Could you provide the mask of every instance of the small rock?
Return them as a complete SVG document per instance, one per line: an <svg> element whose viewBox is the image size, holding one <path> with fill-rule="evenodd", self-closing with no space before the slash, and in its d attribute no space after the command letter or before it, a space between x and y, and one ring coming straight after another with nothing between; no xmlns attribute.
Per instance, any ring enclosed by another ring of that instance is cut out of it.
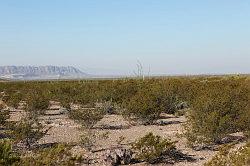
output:
<svg viewBox="0 0 250 166"><path fill-rule="evenodd" d="M106 152L104 160L106 165L112 166L121 165L121 164L123 165L130 164L130 163L132 159L132 151L128 149L120 148L118 149L116 149L112 151L109 150Z"/></svg>

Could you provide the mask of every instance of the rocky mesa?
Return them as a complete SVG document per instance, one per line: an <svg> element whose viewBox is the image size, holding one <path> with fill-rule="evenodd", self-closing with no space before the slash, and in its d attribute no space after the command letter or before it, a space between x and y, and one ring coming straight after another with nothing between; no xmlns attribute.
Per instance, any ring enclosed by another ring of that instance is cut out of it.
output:
<svg viewBox="0 0 250 166"><path fill-rule="evenodd" d="M90 75L85 73L78 69L74 67L70 66L0 66L0 78L11 79L24 80L43 79L78 79L83 78L90 77Z"/></svg>

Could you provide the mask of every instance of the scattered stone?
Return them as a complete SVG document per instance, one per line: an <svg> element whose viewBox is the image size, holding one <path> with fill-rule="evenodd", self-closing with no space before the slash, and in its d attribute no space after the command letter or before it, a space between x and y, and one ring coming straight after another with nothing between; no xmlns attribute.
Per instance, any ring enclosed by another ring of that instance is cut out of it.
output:
<svg viewBox="0 0 250 166"><path fill-rule="evenodd" d="M162 119L158 120L153 124L162 126L172 124L177 124L182 123L180 121L176 121L172 120L171 121Z"/></svg>
<svg viewBox="0 0 250 166"><path fill-rule="evenodd" d="M118 130L127 129L129 129L131 126L128 121L125 120L122 116L118 115L105 115L103 119L102 119L98 122L97 123L94 127L94 128L99 129Z"/></svg>
<svg viewBox="0 0 250 166"><path fill-rule="evenodd" d="M61 102L51 101L50 100L49 110L59 110L61 108L60 103Z"/></svg>
<svg viewBox="0 0 250 166"><path fill-rule="evenodd" d="M239 133L234 133L227 136L221 139L219 143L224 144L234 142L241 142L246 139L246 138L242 132L237 132Z"/></svg>
<svg viewBox="0 0 250 166"><path fill-rule="evenodd" d="M68 112L69 111L65 108L61 107L59 110L59 114L67 114Z"/></svg>
<svg viewBox="0 0 250 166"><path fill-rule="evenodd" d="M121 148L119 148L114 150L110 151L112 150L107 150L107 152L105 154L104 160L105 164L111 166L122 165L126 165L131 163L132 157L132 151L129 149Z"/></svg>

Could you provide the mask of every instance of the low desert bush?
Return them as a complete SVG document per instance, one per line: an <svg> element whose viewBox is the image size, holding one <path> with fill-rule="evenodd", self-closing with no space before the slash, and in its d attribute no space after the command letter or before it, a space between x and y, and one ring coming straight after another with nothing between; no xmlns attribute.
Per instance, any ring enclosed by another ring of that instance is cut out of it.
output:
<svg viewBox="0 0 250 166"><path fill-rule="evenodd" d="M135 117L139 120L143 122L150 124L157 120L162 112L169 113L174 113L176 109L177 98L178 97L173 94L171 90L167 88L164 84L160 83L155 83L152 85L142 84L140 89L135 95L128 99L128 101L123 104L125 109L124 113L122 114L128 117Z"/></svg>
<svg viewBox="0 0 250 166"><path fill-rule="evenodd" d="M213 157L210 161L205 164L205 166L249 166L250 164L250 142L248 142L245 146L238 148L234 148L234 146L232 145L226 146L221 149L220 150L217 155Z"/></svg>
<svg viewBox="0 0 250 166"><path fill-rule="evenodd" d="M18 108L20 102L23 98L23 96L21 92L14 92L10 93L9 95L7 95L3 98L5 103L9 106L11 107Z"/></svg>
<svg viewBox="0 0 250 166"><path fill-rule="evenodd" d="M203 89L192 103L191 111L189 111L187 116L188 120L185 126L185 134L191 145L207 144L214 143L220 143L221 139L227 135L231 133L242 131L245 132L249 131L250 121L250 94L249 87L244 80L234 80L225 80L214 82L208 82L203 85Z"/></svg>
<svg viewBox="0 0 250 166"><path fill-rule="evenodd" d="M4 110L4 105L0 103L0 125L4 125L6 121L9 117L9 111L5 109Z"/></svg>
<svg viewBox="0 0 250 166"><path fill-rule="evenodd" d="M16 143L21 142L28 148L31 148L31 145L35 143L45 134L43 130L42 132L42 126L36 121L28 119L23 119L22 121L18 122L15 124L11 126L11 133Z"/></svg>
<svg viewBox="0 0 250 166"><path fill-rule="evenodd" d="M69 97L61 97L60 102L61 106L68 110L69 111L71 111L71 101Z"/></svg>
<svg viewBox="0 0 250 166"><path fill-rule="evenodd" d="M48 100L60 101L64 107L70 110L70 104L73 103L83 105L88 104L92 104L105 101L109 101L113 104L107 107L106 112L112 113L116 104L121 107L122 113L125 117L134 118L141 121L145 124L149 124L157 120L162 112L180 115L187 115L188 119L186 127L186 135L189 141L194 144L207 143L218 143L225 135L235 132L243 131L246 135L250 136L250 79L243 76L232 77L224 76L215 76L211 77L203 76L202 77L154 78L148 78L144 80L138 79L100 80L61 81L8 82L0 83L0 90L2 92L2 99L16 107L21 100L26 102L29 117L34 117L44 112L47 108L49 104ZM87 109L78 111L69 111L70 116L80 122L87 128L92 128L94 124L103 117L103 111ZM191 110L176 112L176 111L187 107Z"/></svg>
<svg viewBox="0 0 250 166"><path fill-rule="evenodd" d="M28 94L26 101L27 99L26 104L26 110L29 112L30 116L34 116L35 117L39 115L44 114L44 112L47 108L48 110L49 104L49 98L48 98L45 96L41 94L40 95L38 94L30 94L29 96Z"/></svg>
<svg viewBox="0 0 250 166"><path fill-rule="evenodd" d="M135 117L139 120L146 124L147 123L151 123L155 120L158 119L162 111L159 104L160 104L160 99L159 99L148 91L140 91L134 96L130 99L126 106L126 108L123 113L124 116L127 117Z"/></svg>
<svg viewBox="0 0 250 166"><path fill-rule="evenodd" d="M155 163L159 161L160 161L163 156L164 155L168 155L168 153L175 149L175 147L174 142L169 141L168 139L164 139L159 136L152 135L154 134L152 133L148 133L143 137L138 140L132 144L132 148L136 155L136 159L143 161L145 161L151 163Z"/></svg>
<svg viewBox="0 0 250 166"><path fill-rule="evenodd" d="M108 139L109 135L109 132L102 133L102 134L97 132L93 130L89 130L87 128L87 130L85 129L82 134L81 136L81 140L80 142L82 146L86 149L91 150L95 147L97 139L98 140L104 140Z"/></svg>
<svg viewBox="0 0 250 166"><path fill-rule="evenodd" d="M127 117L135 117L146 124L150 124L157 120L162 112L169 113L174 113L176 110L176 105L178 100L176 96L166 87L162 84L154 84L154 85L147 86L149 85L144 85L139 91L126 102L123 104L125 109L123 115Z"/></svg>
<svg viewBox="0 0 250 166"><path fill-rule="evenodd" d="M105 102L97 103L95 107L98 108L102 109L105 113L106 114L119 114L119 108L116 104L111 101L103 101Z"/></svg>
<svg viewBox="0 0 250 166"><path fill-rule="evenodd" d="M65 166L69 166L80 165L81 161L82 163L83 161L82 157L74 157L70 152L68 147L64 145L59 145L61 144L54 146L56 147L46 148L32 153L35 153L31 156L23 157L19 163L17 164L19 165L30 166L28 165L37 166L58 166L56 165Z"/></svg>
<svg viewBox="0 0 250 166"><path fill-rule="evenodd" d="M0 140L0 166L10 166L15 164L13 163L17 163L20 159L19 156L15 153L14 153L12 149L12 145L10 141L8 140Z"/></svg>
<svg viewBox="0 0 250 166"><path fill-rule="evenodd" d="M76 110L72 110L69 112L69 116L70 118L75 120L81 124L86 128L89 129L93 127L98 121L102 119L104 115L104 111L99 109L93 109L89 108L89 109Z"/></svg>

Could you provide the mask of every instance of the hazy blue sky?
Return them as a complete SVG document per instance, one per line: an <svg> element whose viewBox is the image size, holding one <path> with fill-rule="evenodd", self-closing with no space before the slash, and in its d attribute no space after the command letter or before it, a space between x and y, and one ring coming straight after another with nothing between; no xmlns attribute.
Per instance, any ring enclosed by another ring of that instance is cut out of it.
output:
<svg viewBox="0 0 250 166"><path fill-rule="evenodd" d="M136 67L137 60L141 61L146 73L150 65L151 74L188 74L211 73L250 73L250 0L244 0L0 0L0 65L70 65L78 67L84 71L97 74L132 74Z"/></svg>

